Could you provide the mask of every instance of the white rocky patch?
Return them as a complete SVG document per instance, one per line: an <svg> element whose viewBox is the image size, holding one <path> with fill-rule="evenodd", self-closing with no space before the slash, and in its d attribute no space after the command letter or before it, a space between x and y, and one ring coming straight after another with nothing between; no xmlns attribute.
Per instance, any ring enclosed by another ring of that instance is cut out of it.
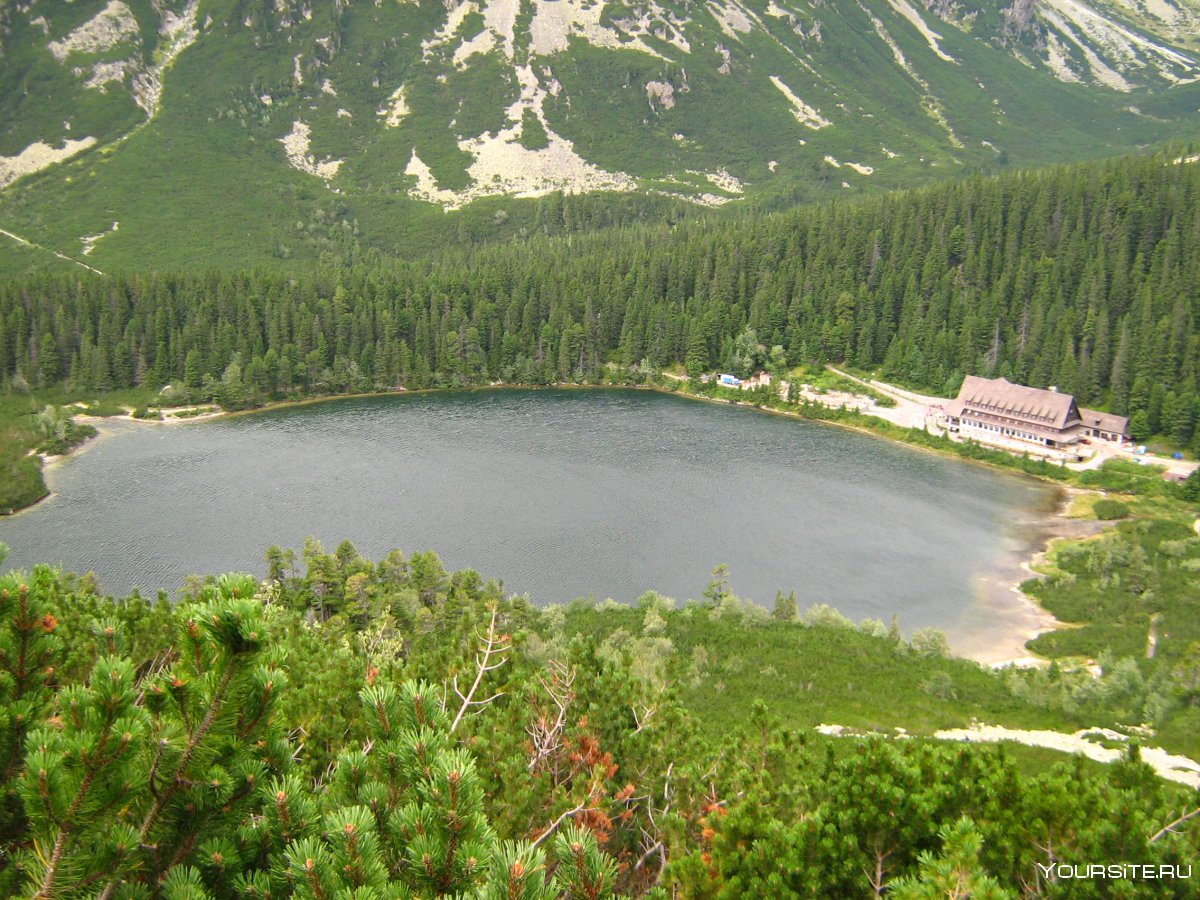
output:
<svg viewBox="0 0 1200 900"><path fill-rule="evenodd" d="M569 37L577 36L594 46L610 49L633 49L663 60L663 55L646 44L637 33L631 33L632 41L622 41L615 30L600 24L605 4L599 0L556 0L537 4L530 26L530 49L533 54L545 56L566 51L569 47ZM631 32L636 32L636 22L625 21Z"/></svg>
<svg viewBox="0 0 1200 900"><path fill-rule="evenodd" d="M352 119L352 113L348 110L344 108L338 108L335 115L339 118Z"/></svg>
<svg viewBox="0 0 1200 900"><path fill-rule="evenodd" d="M40 171L50 166L64 161L94 145L97 141L96 137L89 136L76 140L65 139L62 148L56 149L40 141L29 145L15 157L0 157L0 190L21 177Z"/></svg>
<svg viewBox="0 0 1200 900"><path fill-rule="evenodd" d="M468 15L478 9L476 3L471 0L467 0L449 9L446 21L431 37L421 42L424 58L429 59L437 48L447 45L458 31Z"/></svg>
<svg viewBox="0 0 1200 900"><path fill-rule="evenodd" d="M673 46L684 54L691 53L691 46L683 30L690 20L677 16L673 11L665 9L653 0L643 0L635 6L636 15L613 20L614 27L633 40L625 46L635 45L640 49L645 46L640 38L650 35ZM646 46L646 50L661 58L662 55Z"/></svg>
<svg viewBox="0 0 1200 900"><path fill-rule="evenodd" d="M646 93L651 111L657 112L661 109L672 109L675 105L675 89L671 83L663 81L652 81L645 84Z"/></svg>
<svg viewBox="0 0 1200 900"><path fill-rule="evenodd" d="M1042 18L1082 50L1097 81L1119 90L1129 90L1119 86L1124 81L1123 74L1135 69L1150 68L1163 78L1173 82L1189 81L1200 72L1200 63L1185 53L1158 43L1109 18L1077 0L1040 0Z"/></svg>
<svg viewBox="0 0 1200 900"><path fill-rule="evenodd" d="M111 83L123 84L125 79L127 70L135 65L132 60L120 60L116 61L96 63L92 68L92 73L85 83L85 87L99 90L103 92L107 90L107 86Z"/></svg>
<svg viewBox="0 0 1200 900"><path fill-rule="evenodd" d="M667 197L692 203L699 206L714 208L719 207L731 202L734 198L729 196L721 196L706 192L697 194L676 192L659 189L649 189L644 193Z"/></svg>
<svg viewBox="0 0 1200 900"><path fill-rule="evenodd" d="M724 75L729 75L731 71L731 54L729 50L721 44L717 44L715 48L716 52L722 57L722 63L718 68L718 73Z"/></svg>
<svg viewBox="0 0 1200 900"><path fill-rule="evenodd" d="M146 113L149 120L157 114L161 98L163 77L178 56L196 41L199 35L197 24L199 0L191 0L180 16L169 11L165 12L159 29L160 39L156 53L157 62L134 78L133 89L134 100Z"/></svg>
<svg viewBox="0 0 1200 900"><path fill-rule="evenodd" d="M507 60L513 60L515 22L520 9L521 0L489 0L483 12L485 27L491 30L500 42Z"/></svg>
<svg viewBox="0 0 1200 900"><path fill-rule="evenodd" d="M881 150L887 158L892 159L896 158L898 155L897 153L885 147L881 146Z"/></svg>
<svg viewBox="0 0 1200 900"><path fill-rule="evenodd" d="M727 169L722 168L713 173L703 173L704 177L715 187L728 193L739 194L744 194L744 183L735 176L729 173Z"/></svg>
<svg viewBox="0 0 1200 900"><path fill-rule="evenodd" d="M1100 763L1113 763L1125 755L1125 750L1105 747L1096 742L1095 738L1124 743L1128 741L1128 736L1107 729L1099 728L1086 729L1070 734L1048 731L1021 730L989 725L977 724L967 729L951 729L936 732L933 737L944 740L990 743L1008 741L1070 753L1078 753ZM1139 750L1141 760L1152 767L1162 778L1200 789L1200 764L1186 757L1170 754L1160 748L1141 746Z"/></svg>
<svg viewBox="0 0 1200 900"><path fill-rule="evenodd" d="M320 89L322 94L334 97L338 96L337 92L329 79L323 79Z"/></svg>
<svg viewBox="0 0 1200 900"><path fill-rule="evenodd" d="M475 158L467 170L473 184L464 190L457 191L440 188L428 167L414 149L405 172L418 180L409 193L416 198L441 205L445 211L457 209L480 197L503 195L535 198L558 190L568 194L598 191L630 191L636 188L636 180L623 173L608 172L587 162L575 150L573 144L552 129L544 117L543 106L547 94L531 66L514 67L521 89L521 96L506 111L508 125L495 134L489 133L458 141L458 147ZM549 144L542 149L530 150L520 143L526 111L533 113L545 132Z"/></svg>
<svg viewBox="0 0 1200 900"><path fill-rule="evenodd" d="M29 24L33 27L40 27L45 35L49 35L49 25L47 21L44 17L40 15L30 20Z"/></svg>
<svg viewBox="0 0 1200 900"><path fill-rule="evenodd" d="M921 105L929 116L946 132L953 147L960 148L964 146L950 124L941 101L933 94L927 81L920 76L909 62L896 42L881 21L859 2L859 8L868 16L877 34L889 48L897 65L922 89Z"/></svg>
<svg viewBox="0 0 1200 900"><path fill-rule="evenodd" d="M852 162L841 162L831 155L826 155L823 160L834 168L839 168L844 167L852 169L862 175L868 176L873 174L874 169L869 166Z"/></svg>
<svg viewBox="0 0 1200 900"><path fill-rule="evenodd" d="M453 61L456 67L464 67L471 57L478 54L483 55L491 51L495 46L496 39L492 30L484 29L472 38L464 41L454 50Z"/></svg>
<svg viewBox="0 0 1200 900"><path fill-rule="evenodd" d="M740 40L739 34L749 33L752 29L753 24L745 9L735 2L722 4L709 0L707 7L721 29L727 36L735 40Z"/></svg>
<svg viewBox="0 0 1200 900"><path fill-rule="evenodd" d="M321 178L327 182L335 176L343 161L329 159L319 162L310 154L310 127L305 123L297 119L293 124L291 131L279 140L283 145L290 165L299 171Z"/></svg>
<svg viewBox="0 0 1200 900"><path fill-rule="evenodd" d="M293 82L296 87L302 87L304 82L301 62L303 54L298 54L294 57L293 64Z"/></svg>
<svg viewBox="0 0 1200 900"><path fill-rule="evenodd" d="M775 172L778 166L778 161L772 160L767 163L768 170L773 173Z"/></svg>
<svg viewBox="0 0 1200 900"><path fill-rule="evenodd" d="M807 104L800 98L777 76L771 75L770 79L772 83L788 100L792 107L792 112L794 116L800 123L813 130L817 130L831 125L830 121L824 118L817 109Z"/></svg>
<svg viewBox="0 0 1200 900"><path fill-rule="evenodd" d="M57 60L63 61L72 53L98 53L106 51L126 41L135 39L139 34L139 26L131 10L122 0L110 0L106 7L89 20L58 41L51 42L47 47Z"/></svg>
<svg viewBox="0 0 1200 900"><path fill-rule="evenodd" d="M1126 92L1132 91L1132 87L1124 77L1105 63L1085 40L1079 36L1068 22L1053 12L1045 11L1043 14L1046 21L1056 29L1064 37L1076 46L1086 59L1092 79L1115 90ZM1049 45L1047 64L1056 77L1060 77L1060 70L1055 67L1054 49L1062 50L1061 45L1057 49ZM1064 57L1062 62L1066 70L1074 72Z"/></svg>
<svg viewBox="0 0 1200 900"><path fill-rule="evenodd" d="M725 196L720 196L709 193L703 193L698 195L691 195L684 198L697 205L709 207L718 207L730 202L732 198Z"/></svg>
<svg viewBox="0 0 1200 900"><path fill-rule="evenodd" d="M80 239L82 246L82 251L83 255L88 256L93 252L98 242L103 238L109 234L115 232L119 229L119 221L114 221L110 228L97 234L85 236Z"/></svg>
<svg viewBox="0 0 1200 900"><path fill-rule="evenodd" d="M1046 62L1052 74L1058 79L1066 83L1078 83L1082 80L1071 64L1069 56L1061 40L1052 32L1048 32L1046 43Z"/></svg>
<svg viewBox="0 0 1200 900"><path fill-rule="evenodd" d="M893 9L910 23L922 36L938 58L951 63L957 63L956 59L945 53L940 46L941 35L932 31L914 7L905 0L887 0Z"/></svg>
<svg viewBox="0 0 1200 900"><path fill-rule="evenodd" d="M406 87L401 84L389 97L389 105L377 111L377 115L385 119L385 126L390 127L397 127L401 122L411 111L406 98Z"/></svg>

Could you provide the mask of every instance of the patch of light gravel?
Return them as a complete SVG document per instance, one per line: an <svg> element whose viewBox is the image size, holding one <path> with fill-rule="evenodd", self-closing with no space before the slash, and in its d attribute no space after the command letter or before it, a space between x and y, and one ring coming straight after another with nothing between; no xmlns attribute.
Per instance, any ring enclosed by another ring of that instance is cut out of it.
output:
<svg viewBox="0 0 1200 900"><path fill-rule="evenodd" d="M951 63L957 63L956 59L945 53L940 46L941 35L932 30L912 5L905 0L887 0L893 9L910 23L922 36L938 58Z"/></svg>
<svg viewBox="0 0 1200 900"><path fill-rule="evenodd" d="M432 55L434 50L449 43L460 28L467 15L478 9L477 5L471 0L467 0L449 9L446 21L431 37L421 42L424 58L429 59Z"/></svg>
<svg viewBox="0 0 1200 900"><path fill-rule="evenodd" d="M284 147L289 164L299 171L321 178L327 182L335 176L343 161L329 159L319 162L310 154L310 127L305 123L297 119L293 124L291 131L280 140Z"/></svg>
<svg viewBox="0 0 1200 900"><path fill-rule="evenodd" d="M31 144L14 157L0 157L0 190L22 177L42 170L50 166L64 161L96 144L97 139L91 135L75 140L65 139L62 147L56 149L40 141Z"/></svg>
<svg viewBox="0 0 1200 900"><path fill-rule="evenodd" d="M135 101L146 113L149 120L156 115L160 104L164 75L182 52L195 43L199 35L197 24L199 0L191 0L180 16L168 11L164 12L159 30L160 38L156 63L134 77L133 92Z"/></svg>
<svg viewBox="0 0 1200 900"><path fill-rule="evenodd" d="M458 140L458 147L474 158L467 171L472 181L471 187L458 191L440 188L430 169L414 148L405 172L418 182L410 191L411 196L440 205L447 211L459 208L481 197L507 195L525 198L542 196L555 191L571 194L598 191L630 191L636 188L636 181L625 173L606 171L586 161L576 152L572 143L553 130L545 119L543 105L547 95L531 66L514 67L521 86L521 96L506 111L508 125L494 134L486 132L475 137ZM548 139L547 147L531 150L520 143L526 111L534 113Z"/></svg>
<svg viewBox="0 0 1200 900"><path fill-rule="evenodd" d="M1048 731L1021 730L982 724L976 724L969 728L938 731L934 735L937 739L989 743L1007 741L1069 753L1078 753L1098 762L1111 763L1121 758L1126 752L1122 749L1103 747L1087 736L1100 737L1111 742L1126 743L1128 736L1106 729L1096 728L1086 729L1070 734ZM1170 754L1159 747L1139 747L1140 758L1164 778L1200 790L1200 764L1187 757Z"/></svg>
<svg viewBox="0 0 1200 900"><path fill-rule="evenodd" d="M895 40L878 17L871 13L869 9L859 2L859 8L867 15L880 39L887 45L899 67L922 89L923 95L921 103L926 112L947 134L952 146L961 149L964 145L950 124L941 101L933 94L927 81L919 75L905 56Z"/></svg>
<svg viewBox="0 0 1200 900"><path fill-rule="evenodd" d="M530 26L530 50L533 54L546 56L568 50L570 37L577 36L594 46L609 49L634 49L662 60L662 54L647 45L636 32L636 25L631 21L623 21L632 40L622 41L615 30L599 24L606 4L594 0L555 0L555 2L537 4Z"/></svg>
<svg viewBox="0 0 1200 900"><path fill-rule="evenodd" d="M722 31L732 39L741 41L739 35L752 31L753 23L744 8L733 2L723 4L709 0L707 7Z"/></svg>
<svg viewBox="0 0 1200 900"><path fill-rule="evenodd" d="M397 127L401 122L411 111L406 98L406 85L401 85L389 96L389 105L377 111L378 116L385 119L385 126L390 127Z"/></svg>
<svg viewBox="0 0 1200 900"><path fill-rule="evenodd" d="M792 107L792 112L794 116L800 123L813 130L817 130L831 125L830 121L824 118L817 109L807 104L800 98L777 76L771 75L770 81L788 100Z"/></svg>
<svg viewBox="0 0 1200 900"><path fill-rule="evenodd" d="M112 49L125 41L136 38L139 33L139 27L136 19L129 7L121 0L110 0L106 7L89 20L58 41L49 42L48 49L57 60L63 61L72 53L99 53Z"/></svg>

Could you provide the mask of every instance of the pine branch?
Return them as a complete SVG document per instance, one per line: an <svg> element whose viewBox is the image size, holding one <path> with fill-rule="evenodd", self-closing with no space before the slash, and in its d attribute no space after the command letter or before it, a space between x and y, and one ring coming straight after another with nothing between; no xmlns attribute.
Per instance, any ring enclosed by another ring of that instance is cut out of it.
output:
<svg viewBox="0 0 1200 900"><path fill-rule="evenodd" d="M139 841L144 847L151 832L167 805L182 783L184 774L201 742L213 725L223 705L226 693L234 677L237 667L234 661L230 660L215 691L205 716L199 726L193 733L175 769L174 774L161 794L157 795L146 815L139 830ZM100 895L100 900L111 900L120 879L115 879L110 881Z"/></svg>

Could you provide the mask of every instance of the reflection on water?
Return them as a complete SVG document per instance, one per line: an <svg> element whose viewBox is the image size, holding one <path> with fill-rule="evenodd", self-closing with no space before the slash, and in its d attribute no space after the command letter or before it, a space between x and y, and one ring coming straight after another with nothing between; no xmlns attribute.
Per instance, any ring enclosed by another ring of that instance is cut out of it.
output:
<svg viewBox="0 0 1200 900"><path fill-rule="evenodd" d="M636 391L505 390L341 401L179 426L116 424L114 434L57 468L50 477L55 496L35 509L0 523L0 539L12 547L10 565L24 567L40 560L98 574L106 590L177 588L188 573L245 570L263 574L262 551L271 544L298 547L313 534L330 549L347 537L367 556L378 557L391 548L438 550L449 568L472 567L543 604L585 595L630 601L650 587L681 599L699 596L714 565L727 563L735 591L770 606L777 589L794 590L802 605L828 602L854 618L899 616L905 630L935 624L953 635L985 631L990 619L974 580L1020 551L1023 537L1005 524L1029 519L1051 494L1035 483L841 429Z"/></svg>

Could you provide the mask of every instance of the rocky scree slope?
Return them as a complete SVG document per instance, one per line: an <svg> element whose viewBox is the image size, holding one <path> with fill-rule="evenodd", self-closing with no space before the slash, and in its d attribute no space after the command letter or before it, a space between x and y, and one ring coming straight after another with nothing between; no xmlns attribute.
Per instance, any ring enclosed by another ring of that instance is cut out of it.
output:
<svg viewBox="0 0 1200 900"><path fill-rule="evenodd" d="M814 198L901 187L965 172L1101 155L1195 132L1200 101L1200 0L1013 0L1009 5L970 0L526 0L333 0L26 0L0 7L0 228L98 266L252 263L369 248L410 253L450 236L471 240L512 237L523 229L577 226L561 197L597 194L621 209L694 210L750 203L778 206ZM47 263L25 247L0 245L0 270Z"/></svg>

